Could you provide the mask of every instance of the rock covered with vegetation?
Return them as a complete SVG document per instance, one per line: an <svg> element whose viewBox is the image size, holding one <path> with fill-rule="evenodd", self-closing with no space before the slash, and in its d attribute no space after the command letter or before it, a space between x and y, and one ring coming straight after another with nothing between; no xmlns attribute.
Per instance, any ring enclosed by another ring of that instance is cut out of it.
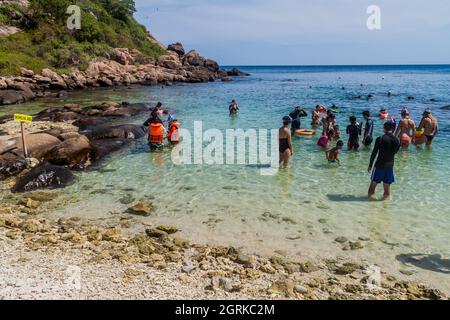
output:
<svg viewBox="0 0 450 320"><path fill-rule="evenodd" d="M243 73L223 71L215 61L204 57L194 50L186 52L181 43L171 45L167 48L158 41L141 25L134 18L135 6L133 0L91 0L87 1L51 0L4 1L0 5L0 105L21 103L35 98L56 95L61 91L91 87L106 87L139 84L145 85L170 84L174 82L206 82L218 79L229 80L228 76L243 75ZM81 10L81 28L72 30L67 27L67 8L72 5L78 5Z"/></svg>

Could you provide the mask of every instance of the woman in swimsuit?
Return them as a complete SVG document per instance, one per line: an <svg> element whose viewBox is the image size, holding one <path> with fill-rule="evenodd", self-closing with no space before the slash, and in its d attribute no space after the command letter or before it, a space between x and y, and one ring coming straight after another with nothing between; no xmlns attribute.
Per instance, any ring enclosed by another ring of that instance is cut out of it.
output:
<svg viewBox="0 0 450 320"><path fill-rule="evenodd" d="M291 142L292 138L291 133L291 129L290 131L289 127L292 122L292 118L288 116L287 116L283 118L283 125L284 126L279 129L279 144L280 162L280 166L285 167L287 167L290 159L293 154L293 150Z"/></svg>
<svg viewBox="0 0 450 320"><path fill-rule="evenodd" d="M416 146L419 145L426 143L427 146L431 146L433 141L433 140L438 132L438 122L436 118L432 116L431 110L427 109L423 114L423 117L421 122L417 130L418 131L424 130L424 136L418 139L416 139Z"/></svg>
<svg viewBox="0 0 450 320"><path fill-rule="evenodd" d="M410 115L408 109L404 108L401 115L402 115L402 120L400 121L398 126L394 134L395 136L399 138L401 142L401 146L405 149L409 148L410 143L415 143L416 127L415 123L411 118L410 120Z"/></svg>

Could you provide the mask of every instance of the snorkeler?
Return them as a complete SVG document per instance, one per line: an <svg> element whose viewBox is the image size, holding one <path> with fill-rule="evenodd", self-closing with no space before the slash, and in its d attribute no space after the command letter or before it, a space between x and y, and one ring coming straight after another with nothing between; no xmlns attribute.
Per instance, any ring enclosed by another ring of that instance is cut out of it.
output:
<svg viewBox="0 0 450 320"><path fill-rule="evenodd" d="M289 116L285 116L283 119L283 126L279 130L279 146L280 162L280 166L285 168L289 165L289 161L293 154L291 130L289 128L292 122L292 118Z"/></svg>
<svg viewBox="0 0 450 320"><path fill-rule="evenodd" d="M415 143L416 130L416 126L414 122L410 117L409 111L406 107L402 111L401 116L402 114L402 119L399 123L398 126L395 131L394 135L400 139L402 148L406 149L409 147L410 143Z"/></svg>
<svg viewBox="0 0 450 320"><path fill-rule="evenodd" d="M366 121L364 129L363 140L362 144L368 147L372 144L373 140L374 124L373 119L372 121L370 111L363 111L363 116ZM363 124L361 122L361 130Z"/></svg>
<svg viewBox="0 0 450 320"><path fill-rule="evenodd" d="M339 155L344 145L344 142L341 140L339 140L336 145L337 146L327 151L326 152L326 157L328 161L329 165L330 164L338 163L336 164L340 165Z"/></svg>
<svg viewBox="0 0 450 320"><path fill-rule="evenodd" d="M417 139L416 140L415 145L420 145L426 143L427 146L431 146L434 139L437 134L439 129L438 126L438 122L436 118L432 115L432 113L431 109L427 109L423 114L423 117L418 128L417 127L417 131L422 131L423 129L424 134L423 136Z"/></svg>
<svg viewBox="0 0 450 320"><path fill-rule="evenodd" d="M240 110L238 105L236 101L233 99L229 106L229 109L230 115L234 115L238 113L239 111Z"/></svg>
<svg viewBox="0 0 450 320"><path fill-rule="evenodd" d="M393 135L394 127L392 121L387 121L384 125L384 131L386 133L382 136L377 138L375 144L370 160L368 171L372 172L371 183L368 193L368 197L371 198L375 193L377 187L382 181L384 184L384 198L388 198L390 195L390 186L395 182L394 169L394 164L395 156L398 152L400 148L400 140ZM375 169L373 169L374 163L375 161Z"/></svg>
<svg viewBox="0 0 450 320"><path fill-rule="evenodd" d="M359 137L361 134L361 128L357 122L356 116L352 116L349 118L350 124L347 128L346 132L349 136L348 145L348 150L350 150L354 149L355 151L359 151L360 146L360 142Z"/></svg>

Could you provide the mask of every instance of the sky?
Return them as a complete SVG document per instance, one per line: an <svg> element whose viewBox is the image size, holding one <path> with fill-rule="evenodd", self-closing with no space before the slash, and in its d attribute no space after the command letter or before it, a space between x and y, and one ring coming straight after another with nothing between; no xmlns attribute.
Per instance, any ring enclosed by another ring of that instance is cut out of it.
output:
<svg viewBox="0 0 450 320"><path fill-rule="evenodd" d="M222 65L339 65L374 64L450 64L450 0L267 0L135 0L137 9L136 17L138 21L146 26L154 36L167 45L176 42L181 42L187 50L195 49L203 55L218 61ZM371 15L366 12L370 5L377 5L380 9L380 30L368 30L367 21Z"/></svg>

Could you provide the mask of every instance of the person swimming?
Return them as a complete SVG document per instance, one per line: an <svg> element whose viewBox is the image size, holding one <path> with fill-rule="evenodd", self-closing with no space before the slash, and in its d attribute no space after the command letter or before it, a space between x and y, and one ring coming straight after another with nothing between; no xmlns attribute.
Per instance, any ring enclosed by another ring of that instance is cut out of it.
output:
<svg viewBox="0 0 450 320"><path fill-rule="evenodd" d="M233 99L229 106L229 109L230 115L234 115L238 113L240 109L236 101Z"/></svg>
<svg viewBox="0 0 450 320"><path fill-rule="evenodd" d="M279 144L280 166L285 168L289 166L289 161L293 154L292 141L292 137L291 132L289 128L292 122L292 118L289 116L285 116L283 119L283 126L279 130Z"/></svg>
<svg viewBox="0 0 450 320"><path fill-rule="evenodd" d="M423 136L417 139L416 140L416 146L420 145L425 143L427 146L431 146L433 141L439 130L438 123L437 119L432 115L432 113L431 109L426 109L423 114L423 116L419 126L416 131L422 131L423 129Z"/></svg>
<svg viewBox="0 0 450 320"><path fill-rule="evenodd" d="M385 108L381 108L383 109L380 109L379 116L381 120L386 120L388 118L389 114Z"/></svg>
<svg viewBox="0 0 450 320"><path fill-rule="evenodd" d="M338 163L336 164L340 165L339 155L344 145L344 142L341 140L339 140L336 145L337 146L325 152L329 164L333 164Z"/></svg>
<svg viewBox="0 0 450 320"><path fill-rule="evenodd" d="M354 149L355 151L359 151L360 146L360 142L359 137L361 134L361 128L357 122L356 116L352 116L349 118L350 124L347 128L346 132L349 136L348 145L348 150L350 150Z"/></svg>
<svg viewBox="0 0 450 320"><path fill-rule="evenodd" d="M416 126L413 120L411 119L410 118L410 114L407 108L404 108L401 113L402 117L394 133L394 136L398 137L400 140L402 148L406 149L409 147L410 143L415 143L416 131Z"/></svg>

